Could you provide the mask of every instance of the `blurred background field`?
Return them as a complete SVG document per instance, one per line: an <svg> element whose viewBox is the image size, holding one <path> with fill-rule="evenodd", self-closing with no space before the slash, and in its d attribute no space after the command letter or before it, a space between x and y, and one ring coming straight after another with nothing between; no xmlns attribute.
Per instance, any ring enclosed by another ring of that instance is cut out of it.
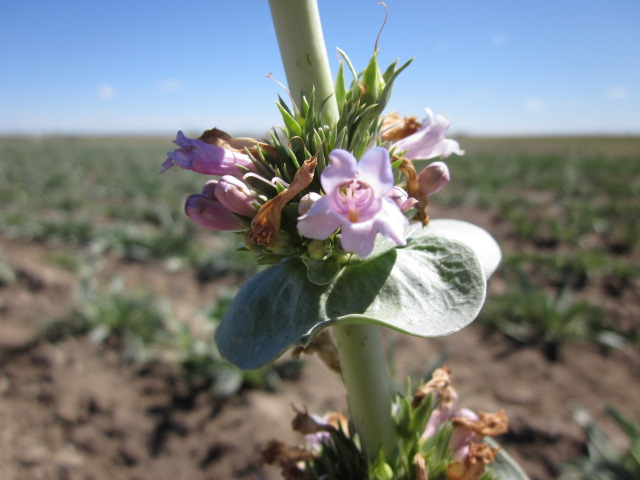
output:
<svg viewBox="0 0 640 480"><path fill-rule="evenodd" d="M182 439L204 432L191 417L177 421L175 411L192 412L211 404L198 423L222 415L252 389L292 393L305 382L305 363L288 359L258 372L241 373L218 359L211 334L235 290L256 271L251 257L236 251L237 237L198 230L182 213L183 199L200 190L205 178L176 168L159 176L159 166L172 146L170 137L0 137L0 313L0 400L4 414L12 401L52 407L53 417L43 417L43 422L66 424L67 431L75 432L98 412L111 412L97 392L93 407L65 404L57 393L46 390L57 381L36 376L22 380L26 366L56 370L58 354L79 365L100 361L127 377L173 379L160 389L166 404L145 407L147 435L121 433L117 448L102 452L123 469L112 474L135 473L143 478L180 448L166 440L177 433ZM526 380L529 369L575 372L548 381L576 381L575 392L592 390L592 398L573 398L571 384L556 402L504 395L498 399L523 416L506 442L532 470L532 479L557 478L563 471L567 478L638 478L638 460L628 460L628 448L638 448L640 411L637 406L640 327L640 137L458 137L467 155L447 159L453 181L432 199L431 216L457 218L476 222L494 234L504 251L503 265L490 283L489 298L478 321L470 329L491 362L508 364L512 375ZM5 450L0 459L20 479L35 473L63 479L62 472L83 472L100 463L98 450L81 434L42 438L35 433L26 448ZM262 478L263 472L247 452L227 438L196 454L194 445L175 462L183 467L190 455L200 455L193 468L206 478ZM590 412L613 438L608 460L590 448L583 408L601 408ZM456 362L454 345L435 343L417 376L423 375L439 361ZM604 398L593 365L585 360L584 371L575 371L580 357L618 368L606 382L609 397ZM523 417L551 415L545 408L560 411L567 427L549 431ZM633 476L580 476L565 463L579 464L581 472L609 472L606 460ZM518 364L519 354L528 351L539 365ZM583 412L580 423L570 414L568 398L577 412ZM622 411L622 417L604 414L608 405ZM475 390L473 374L461 374ZM422 353L423 345L414 342L410 347ZM187 424L182 434L174 422ZM23 390L32 381L36 392ZM321 405L339 402L324 399ZM455 344L457 334L446 340Z"/></svg>
<svg viewBox="0 0 640 480"><path fill-rule="evenodd" d="M501 276L508 280L509 288L488 310L499 308L515 313L505 301L517 301L519 294L558 303L553 309L569 308L566 315L572 316L569 297L579 298L580 314L603 327L625 334L618 340L639 341L633 313L620 304L637 301L640 266L640 137L526 137L522 138L459 138L468 154L448 159L453 182L433 199L435 217L439 208L459 208L485 211L506 254ZM0 223L4 238L18 238L50 247L60 245L76 247L56 260L78 270L91 255L110 253L127 261L163 263L167 268L195 268L203 278L223 271L251 275L251 257L234 251L237 241L232 235L200 231L183 215L182 204L187 195L199 191L205 178L176 168L162 175L157 174L162 159L171 146L169 139L149 137L48 137L42 138L1 138ZM496 319L497 324L517 336L537 336L534 324L522 330ZM601 337L585 325L560 334ZM520 320L525 321L529 314L523 311ZM562 329L574 323L562 321Z"/></svg>

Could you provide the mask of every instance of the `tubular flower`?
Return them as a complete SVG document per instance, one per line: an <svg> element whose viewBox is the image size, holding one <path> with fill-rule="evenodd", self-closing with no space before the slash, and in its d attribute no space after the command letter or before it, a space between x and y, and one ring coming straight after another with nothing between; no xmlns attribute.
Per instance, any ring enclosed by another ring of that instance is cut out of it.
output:
<svg viewBox="0 0 640 480"><path fill-rule="evenodd" d="M481 443L483 436L470 428L465 428L464 424L460 422L461 424L454 428L450 441L450 445L453 451L453 458L456 462L462 460L468 456L469 452L469 447L471 443ZM463 408L456 411L453 415L456 418L468 420L470 422L477 422L481 419L476 413L471 410L466 408Z"/></svg>
<svg viewBox="0 0 640 480"><path fill-rule="evenodd" d="M244 182L230 175L225 175L220 178L215 188L215 196L217 200L230 210L235 213L249 217L253 217L256 213L256 210L252 204L258 202L255 196Z"/></svg>
<svg viewBox="0 0 640 480"><path fill-rule="evenodd" d="M187 170L191 170L197 173L212 175L232 175L238 177L248 170L255 170L253 163L249 157L245 154L208 143L202 140L187 138L182 131L178 131L176 139L172 142L180 148L168 153L167 159L162 165L160 173L163 173L175 165Z"/></svg>
<svg viewBox="0 0 640 480"><path fill-rule="evenodd" d="M394 179L388 151L381 147L375 147L367 151L359 161L348 151L339 149L333 150L329 156L330 162L321 174L321 182L325 195L313 203L307 213L298 218L298 229L302 235L308 238L321 240L329 237L341 227L343 249L364 258L373 250L376 234L380 233L389 238L399 245L406 245L405 230L408 225L408 221L392 197L384 196L394 187Z"/></svg>
<svg viewBox="0 0 640 480"><path fill-rule="evenodd" d="M448 129L450 124L449 120L441 114L437 114L435 119L430 109L426 108L427 116L420 125L411 119L411 125L403 130L403 134L408 134L399 140L393 145L395 152L405 152L403 156L409 160L422 159L428 159L440 156L445 158L452 154L463 155L464 151L460 149L458 142L454 140L445 138ZM383 139L394 139L398 137L396 130L393 135L383 135Z"/></svg>
<svg viewBox="0 0 640 480"><path fill-rule="evenodd" d="M445 423L450 422L453 428L450 440L450 446L453 452L453 459L461 471L466 471L463 464L469 457L473 460L475 453L479 450L482 441L485 436L495 436L506 432L508 428L508 420L506 414L502 410L496 413L474 412L466 408L456 409L458 395L451 382L451 371L447 366L435 370L431 380L417 390L412 402L414 408L421 404L424 398L431 396L435 406L428 421L422 438L426 439L434 435ZM449 476L446 478L465 480L476 480L484 470L484 462L475 474L470 476Z"/></svg>
<svg viewBox="0 0 640 480"><path fill-rule="evenodd" d="M222 231L238 231L246 228L233 214L229 209L222 204L215 198L214 193L218 182L214 180L206 183L203 188L202 193L189 196L186 200L185 205L185 213L193 222L202 227L209 230Z"/></svg>

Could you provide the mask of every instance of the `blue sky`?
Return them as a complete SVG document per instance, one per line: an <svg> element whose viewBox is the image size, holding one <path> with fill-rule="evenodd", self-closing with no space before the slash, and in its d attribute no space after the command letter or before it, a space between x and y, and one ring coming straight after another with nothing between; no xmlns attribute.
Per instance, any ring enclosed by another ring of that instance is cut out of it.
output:
<svg viewBox="0 0 640 480"><path fill-rule="evenodd" d="M107 2L34 0L21 2L0 0L0 133L156 133L195 132L216 126L233 134L262 133L280 120L274 102L282 88L264 76L271 72L276 79L286 82L266 0L187 0L182 2L115 0ZM489 134L542 134L587 133L640 134L640 0L541 0L535 1L494 0L387 0L389 17L379 43L381 65L415 57L414 63L399 77L389 108L403 115L423 115L424 106L444 114L452 121L452 133ZM373 0L318 0L334 75L337 69L336 46L347 52L358 70L365 67L384 17L384 9Z"/></svg>

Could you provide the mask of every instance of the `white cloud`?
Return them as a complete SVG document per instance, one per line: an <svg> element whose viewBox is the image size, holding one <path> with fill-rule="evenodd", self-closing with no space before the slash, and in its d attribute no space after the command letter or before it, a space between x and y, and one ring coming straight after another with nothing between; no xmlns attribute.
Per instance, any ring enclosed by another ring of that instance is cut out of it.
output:
<svg viewBox="0 0 640 480"><path fill-rule="evenodd" d="M623 86L614 86L607 90L606 94L608 98L616 100L620 100L628 98L629 94L629 89Z"/></svg>
<svg viewBox="0 0 640 480"><path fill-rule="evenodd" d="M115 88L110 85L106 84L105 84L98 87L97 92L98 97L103 100L108 100L116 96L116 92Z"/></svg>
<svg viewBox="0 0 640 480"><path fill-rule="evenodd" d="M495 46L497 47L501 47L505 44L506 40L506 36L500 33L497 33L492 35L491 39L491 43Z"/></svg>
<svg viewBox="0 0 640 480"><path fill-rule="evenodd" d="M155 86L159 91L170 92L176 91L182 89L182 81L176 78L169 78L161 81Z"/></svg>
<svg viewBox="0 0 640 480"><path fill-rule="evenodd" d="M525 110L532 111L539 111L543 109L544 107L544 103L541 99L537 98L530 98L525 100L523 106Z"/></svg>

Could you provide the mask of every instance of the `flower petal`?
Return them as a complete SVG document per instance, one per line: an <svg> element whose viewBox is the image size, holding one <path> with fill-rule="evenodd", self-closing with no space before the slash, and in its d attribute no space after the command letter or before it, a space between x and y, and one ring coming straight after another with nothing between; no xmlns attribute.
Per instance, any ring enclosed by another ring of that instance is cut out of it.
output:
<svg viewBox="0 0 640 480"><path fill-rule="evenodd" d="M394 183L394 178L388 151L382 147L377 147L367 150L360 160L357 165L357 170L360 179L368 184L373 190L377 196L381 196L393 187Z"/></svg>
<svg viewBox="0 0 640 480"><path fill-rule="evenodd" d="M406 230L409 225L409 222L393 199L386 196L383 200L381 208L376 217L376 229L384 236L392 240L398 245L402 246L406 245Z"/></svg>
<svg viewBox="0 0 640 480"><path fill-rule="evenodd" d="M328 166L323 169L321 176L321 183L325 193L329 194L339 187L339 185L345 181L352 179L356 176L357 168L357 162L355 157L348 151L340 149L334 149L329 156L330 162Z"/></svg>
<svg viewBox="0 0 640 480"><path fill-rule="evenodd" d="M368 221L355 223L347 222L342 223L342 246L345 251L354 253L360 257L365 258L372 252L374 245L377 232L375 225L375 218Z"/></svg>
<svg viewBox="0 0 640 480"><path fill-rule="evenodd" d="M331 201L328 196L325 196L315 201L309 210L306 214L298 218L298 222L297 226L299 231L303 236L308 238L322 240L326 239L334 233L340 226L340 216L334 212L331 207Z"/></svg>
<svg viewBox="0 0 640 480"><path fill-rule="evenodd" d="M459 155L463 155L464 151L460 149L458 142L450 139L445 139L450 123L448 119L439 113L435 118L429 109L427 109L427 116L423 121L422 125L417 132L395 143L394 147L397 152L406 151L404 157L410 160L435 158L434 157L441 156L445 158L454 153Z"/></svg>

